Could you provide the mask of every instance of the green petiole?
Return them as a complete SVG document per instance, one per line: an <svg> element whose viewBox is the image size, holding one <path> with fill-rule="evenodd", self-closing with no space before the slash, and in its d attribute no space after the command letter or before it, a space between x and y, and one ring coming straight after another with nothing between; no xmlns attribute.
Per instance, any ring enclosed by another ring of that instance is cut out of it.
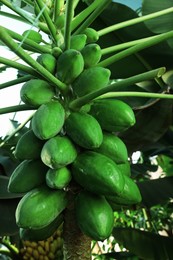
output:
<svg viewBox="0 0 173 260"><path fill-rule="evenodd" d="M127 78L123 80L107 86L106 87L91 93L79 98L78 98L70 103L69 108L73 110L77 110L81 108L84 105L88 103L102 95L107 93L110 92L116 91L117 87L124 87L138 83L144 81L149 80L160 77L165 73L165 68L161 67L163 68L160 68L153 70L140 74ZM130 93L133 93L131 92L120 92L121 94L121 96L125 96ZM141 96L146 94L146 92L142 93L141 91L140 93L139 93ZM173 96L169 95L169 98L173 98ZM139 94L137 93L139 92L135 92L135 95ZM150 93L147 94L149 94L148 97L150 97ZM161 94L156 94L159 95L163 95ZM119 92L114 92L117 93ZM117 96L118 98L118 93Z"/></svg>
<svg viewBox="0 0 173 260"><path fill-rule="evenodd" d="M0 114L4 114L9 113L17 112L29 110L34 110L34 108L30 106L23 104L21 105L10 106L8 107L0 108Z"/></svg>
<svg viewBox="0 0 173 260"><path fill-rule="evenodd" d="M12 86L25 82L31 79L32 78L34 78L32 76L28 75L24 76L23 76L19 78L9 81L8 81L4 83L0 84L0 89L2 89Z"/></svg>
<svg viewBox="0 0 173 260"><path fill-rule="evenodd" d="M74 7L73 5L74 1L72 0L68 0L66 4L67 6L66 5L65 17L64 34L64 42L65 50L70 49L70 44L71 28L71 24L73 16L74 11Z"/></svg>

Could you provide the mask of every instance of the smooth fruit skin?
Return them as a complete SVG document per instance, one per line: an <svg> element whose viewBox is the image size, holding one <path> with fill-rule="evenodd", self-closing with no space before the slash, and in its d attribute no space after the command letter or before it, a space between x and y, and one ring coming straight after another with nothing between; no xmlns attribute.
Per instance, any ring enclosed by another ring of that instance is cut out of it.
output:
<svg viewBox="0 0 173 260"><path fill-rule="evenodd" d="M41 160L42 160L44 164L53 169L57 169L65 166L71 163L76 159L77 155L77 151L75 146L70 139L66 136L55 136L47 141L44 145L41 152Z"/></svg>
<svg viewBox="0 0 173 260"><path fill-rule="evenodd" d="M117 165L117 166L122 173L123 174L129 177L131 176L131 168L130 163L131 162L127 161L126 162L118 164Z"/></svg>
<svg viewBox="0 0 173 260"><path fill-rule="evenodd" d="M80 34L76 35L72 35L70 41L70 48L73 49L80 51L83 49L86 43L87 36L84 34Z"/></svg>
<svg viewBox="0 0 173 260"><path fill-rule="evenodd" d="M94 240L98 241L102 241L104 240L110 236L113 228L114 221L114 217L112 209L108 202L106 201L105 197L90 193L91 192L82 191L82 192L78 194L75 200L75 210L77 223L82 232L93 239Z"/></svg>
<svg viewBox="0 0 173 260"><path fill-rule="evenodd" d="M131 107L123 101L114 99L100 99L102 100L98 100L94 101L89 112L89 113L97 119L101 126L103 130L110 132L121 132L126 130L130 127L132 127L135 123L136 122L134 113Z"/></svg>
<svg viewBox="0 0 173 260"><path fill-rule="evenodd" d="M72 178L72 176L70 170L66 167L61 167L63 168L55 169L49 169L46 174L46 183L50 188L57 189L62 189L66 187L67 187L70 182Z"/></svg>
<svg viewBox="0 0 173 260"><path fill-rule="evenodd" d="M22 36L26 37L28 39L32 40L37 43L39 43L37 44L41 43L42 39L42 35L38 32L30 29L31 30L27 30L22 33Z"/></svg>
<svg viewBox="0 0 173 260"><path fill-rule="evenodd" d="M123 191L124 187L124 176L119 170L117 166L114 161L102 154L101 154L91 151L80 153L72 165L72 174L75 181L87 190L91 192L103 195L115 195L119 194Z"/></svg>
<svg viewBox="0 0 173 260"><path fill-rule="evenodd" d="M88 44L89 43L93 43L99 40L99 35L97 31L94 29L89 27L87 28L83 31L84 35L85 33L87 37L86 43Z"/></svg>
<svg viewBox="0 0 173 260"><path fill-rule="evenodd" d="M17 225L21 228L32 229L37 229L42 228L48 225L64 210L67 205L67 201L66 192L62 190L53 190L49 188L44 185L36 188L25 194L19 202L17 207L16 210L16 221Z"/></svg>
<svg viewBox="0 0 173 260"><path fill-rule="evenodd" d="M111 73L109 69L101 67L92 67L84 70L79 76L72 84L72 88L73 88L75 94L80 97L81 96L85 95L103 88L106 87L109 81L110 75Z"/></svg>
<svg viewBox="0 0 173 260"><path fill-rule="evenodd" d="M56 65L56 59L53 55L46 53L42 53L44 54L39 55L36 60L36 61L49 71L52 75L53 74L55 73Z"/></svg>
<svg viewBox="0 0 173 260"><path fill-rule="evenodd" d="M53 87L47 82L43 80L39 79L32 79L22 85L20 92L20 97L23 102L28 105L35 107L39 107L39 106L48 102L52 100L52 99L55 95L55 91Z"/></svg>
<svg viewBox="0 0 173 260"><path fill-rule="evenodd" d="M36 137L32 130L33 129L29 130L21 136L17 143L16 147L15 148L14 155L17 159L22 160L29 160L41 158L40 157L41 150L44 144L44 141Z"/></svg>
<svg viewBox="0 0 173 260"><path fill-rule="evenodd" d="M75 143L84 148L89 149L95 148L100 146L103 140L103 137L102 130L99 124L95 118L88 114L84 112L72 112L68 117L65 122L65 130L67 134Z"/></svg>
<svg viewBox="0 0 173 260"><path fill-rule="evenodd" d="M100 46L97 44L93 43L91 44L87 44L81 51L84 61L84 65L86 69L87 68L91 67L95 65L100 61L102 54Z"/></svg>
<svg viewBox="0 0 173 260"><path fill-rule="evenodd" d="M101 153L105 155L110 158L118 164L120 164L125 163L128 159L128 154L127 149L125 144L119 137L114 134L104 132L103 137L103 141L99 148L95 149L94 150L99 153Z"/></svg>
<svg viewBox="0 0 173 260"><path fill-rule="evenodd" d="M15 169L12 173L9 180L8 187L8 191L14 193L23 193L27 192L36 187L40 185L45 182L45 179L46 173L48 169L42 162L40 159L36 159L38 160L25 160L20 163Z"/></svg>
<svg viewBox="0 0 173 260"><path fill-rule="evenodd" d="M65 111L63 107L59 101L51 101L47 103L40 106L34 115L32 119L31 126L32 124L32 129L34 133L38 138L42 140L46 140L58 134L62 128L64 124L65 118Z"/></svg>
<svg viewBox="0 0 173 260"><path fill-rule="evenodd" d="M57 72L56 74L59 79L63 82L67 84L71 84L80 74L83 71L84 67L84 61L81 53L78 51L74 49L70 49L65 51L59 56L59 57L57 61Z"/></svg>
<svg viewBox="0 0 173 260"><path fill-rule="evenodd" d="M121 194L114 196L107 196L106 198L115 203L121 205L130 205L140 203L142 199L140 191L137 185L132 179L127 176L124 176L125 183L124 188Z"/></svg>

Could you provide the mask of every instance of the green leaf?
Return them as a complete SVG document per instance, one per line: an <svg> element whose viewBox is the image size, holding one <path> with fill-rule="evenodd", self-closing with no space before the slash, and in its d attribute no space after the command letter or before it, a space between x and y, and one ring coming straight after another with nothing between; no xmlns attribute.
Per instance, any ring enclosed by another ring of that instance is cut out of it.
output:
<svg viewBox="0 0 173 260"><path fill-rule="evenodd" d="M8 192L7 188L8 186L9 181L9 177L0 175L0 200L3 199L8 199L19 198L23 196L23 194L17 194Z"/></svg>
<svg viewBox="0 0 173 260"><path fill-rule="evenodd" d="M147 260L154 260L173 259L173 249L172 251L173 238L170 238L159 235L145 231L143 231L131 228L114 228L113 233L113 235L117 242L124 246L125 248L129 250L129 252L133 253L142 259Z"/></svg>
<svg viewBox="0 0 173 260"><path fill-rule="evenodd" d="M137 182L137 184L140 190L142 198L142 204L147 207L152 207L152 206L167 202L171 198L173 198L173 177L171 176L172 177L167 177L151 180Z"/></svg>
<svg viewBox="0 0 173 260"><path fill-rule="evenodd" d="M10 199L6 200L0 200L0 210L1 214L0 229L0 236L9 236L13 235L18 232L18 228L16 224L15 217L15 212L17 205L19 201L19 199Z"/></svg>
<svg viewBox="0 0 173 260"><path fill-rule="evenodd" d="M156 33L160 33L167 32L171 30L172 30L173 18L173 13L168 13L170 14L165 15L149 20L145 22L146 26L153 32ZM172 7L173 2L171 1L173 0L157 0L157 5L156 2L153 0L143 0L142 5L142 14L145 15L159 11Z"/></svg>
<svg viewBox="0 0 173 260"><path fill-rule="evenodd" d="M162 168L163 172L168 176L173 176L173 158L172 158L168 156L164 155L160 154L162 155L157 156L157 161L158 165Z"/></svg>

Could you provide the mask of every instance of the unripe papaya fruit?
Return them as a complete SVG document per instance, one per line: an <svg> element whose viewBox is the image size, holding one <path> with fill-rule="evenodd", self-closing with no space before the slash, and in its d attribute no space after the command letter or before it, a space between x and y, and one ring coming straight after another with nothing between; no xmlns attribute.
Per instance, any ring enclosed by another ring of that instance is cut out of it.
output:
<svg viewBox="0 0 173 260"><path fill-rule="evenodd" d="M70 48L73 49L80 51L83 49L86 43L87 36L84 34L80 34L76 35L72 35L70 41Z"/></svg>
<svg viewBox="0 0 173 260"><path fill-rule="evenodd" d="M39 55L36 60L36 61L49 71L52 75L53 74L55 73L56 63L56 58L52 55L48 53L44 53L40 55Z"/></svg>
<svg viewBox="0 0 173 260"><path fill-rule="evenodd" d="M17 143L14 153L14 155L17 159L22 160L29 160L36 159L40 158L41 149L42 149L44 143L45 142L36 137L32 130L29 130L21 136Z"/></svg>
<svg viewBox="0 0 173 260"><path fill-rule="evenodd" d="M57 169L65 166L73 162L77 156L77 151L74 145L70 139L66 136L59 136L59 135L49 139L44 145L41 152L41 158L44 164L48 166L53 169Z"/></svg>
<svg viewBox="0 0 173 260"><path fill-rule="evenodd" d="M98 33L95 29L89 27L87 28L83 31L84 35L85 33L87 37L86 43L89 44L87 43L92 43L97 42L99 38L99 34Z"/></svg>
<svg viewBox="0 0 173 260"><path fill-rule="evenodd" d="M112 196L106 196L107 199L114 202L115 203L121 205L130 205L140 203L142 199L140 191L137 185L132 179L127 176L124 176L125 183L123 191L118 195Z"/></svg>
<svg viewBox="0 0 173 260"><path fill-rule="evenodd" d="M70 170L66 167L61 167L63 168L55 169L49 169L46 174L46 183L50 188L57 189L62 189L66 187L70 183L72 176Z"/></svg>
<svg viewBox="0 0 173 260"><path fill-rule="evenodd" d="M82 54L84 60L84 64L85 68L91 67L97 64L100 60L102 55L100 46L98 44L92 43L93 44L88 44L81 50L81 54Z"/></svg>
<svg viewBox="0 0 173 260"><path fill-rule="evenodd" d="M57 29L57 30L61 30L64 26L65 22L65 14L63 13L59 15L55 18L55 25Z"/></svg>
<svg viewBox="0 0 173 260"><path fill-rule="evenodd" d="M72 87L76 95L80 97L81 96L88 94L92 92L100 89L106 87L109 81L109 78L111 73L109 69L101 67L92 67L84 70L76 79L72 84Z"/></svg>
<svg viewBox="0 0 173 260"><path fill-rule="evenodd" d="M40 43L42 42L42 36L39 32L29 29L31 30L27 30L22 33L22 37L23 35L24 37L33 41L39 44Z"/></svg>
<svg viewBox="0 0 173 260"><path fill-rule="evenodd" d="M103 141L99 148L94 149L96 152L101 153L105 155L110 158L118 164L123 163L125 163L128 159L128 154L126 146L122 140L117 136L113 134L104 132L106 133L103 134Z"/></svg>
<svg viewBox="0 0 173 260"><path fill-rule="evenodd" d="M34 229L28 228L30 229L20 228L19 231L20 239L24 241L34 241L36 242L45 240L51 236L58 228L62 223L63 221L63 215L62 213L56 217L53 221L44 227L39 229Z"/></svg>
<svg viewBox="0 0 173 260"><path fill-rule="evenodd" d="M39 159L37 160L25 160L18 165L12 173L9 180L8 187L8 191L12 193L23 193L27 192L36 187L40 185L45 182L46 173L48 169L44 163Z"/></svg>
<svg viewBox="0 0 173 260"><path fill-rule="evenodd" d="M122 173L123 174L129 177L131 176L131 171L130 162L129 161L125 161L124 163L117 164L117 166Z"/></svg>
<svg viewBox="0 0 173 260"><path fill-rule="evenodd" d="M23 102L28 105L35 107L39 107L39 106L48 102L54 97L55 93L54 88L47 82L43 80L39 79L31 79L22 85L20 92L20 97Z"/></svg>
<svg viewBox="0 0 173 260"><path fill-rule="evenodd" d="M84 148L89 149L96 148L100 146L103 140L103 137L102 130L99 124L95 118L88 114L84 112L72 112L68 117L65 122L65 129L67 134L75 143Z"/></svg>
<svg viewBox="0 0 173 260"><path fill-rule="evenodd" d="M57 61L57 77L63 82L67 84L71 84L80 74L83 71L84 67L84 61L82 55L79 51L73 49L69 49L69 50L64 51L59 57Z"/></svg>
<svg viewBox="0 0 173 260"><path fill-rule="evenodd" d="M114 194L115 195L119 194L123 191L124 187L124 176L119 170L115 162L106 156L92 151L88 151L82 153L78 155L76 159L72 165L72 174L76 182L89 191L92 192L103 195L110 194L108 195Z"/></svg>
<svg viewBox="0 0 173 260"><path fill-rule="evenodd" d="M19 202L16 209L16 221L17 225L21 228L30 229L39 229L44 227L48 225L54 220L55 220L62 211L66 208L67 204L67 196L65 191L61 190L54 190L49 188L44 185L39 187L38 187L26 193Z"/></svg>
<svg viewBox="0 0 173 260"><path fill-rule="evenodd" d="M34 133L38 138L42 140L46 140L58 134L63 126L65 119L65 111L63 107L59 101L51 101L47 103L40 106L34 115L32 119L32 129Z"/></svg>
<svg viewBox="0 0 173 260"><path fill-rule="evenodd" d="M79 193L75 199L75 210L77 223L82 232L94 240L98 241L102 241L109 237L111 234L113 228L114 220L114 215L111 207L107 201L106 200L104 196L102 196L90 193L86 191L83 191Z"/></svg>
<svg viewBox="0 0 173 260"><path fill-rule="evenodd" d="M103 130L105 130L109 132L120 132L124 131L135 124L135 117L134 113L132 109L129 105L124 102L120 100L110 99L101 99L93 102L92 106L91 104L91 109L89 113L95 117L97 119L101 126Z"/></svg>

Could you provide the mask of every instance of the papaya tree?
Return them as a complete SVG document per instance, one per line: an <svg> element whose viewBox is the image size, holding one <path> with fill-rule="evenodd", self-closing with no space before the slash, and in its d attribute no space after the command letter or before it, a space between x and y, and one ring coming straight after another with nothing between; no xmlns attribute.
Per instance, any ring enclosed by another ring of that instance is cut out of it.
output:
<svg viewBox="0 0 173 260"><path fill-rule="evenodd" d="M138 10L127 5L125 1L97 0L49 0L24 0L18 1L0 0L1 8L0 15L28 24L28 29L21 34L17 33L14 28L9 29L0 25L0 43L14 53L16 60L0 56L1 72L13 67L17 72L16 78L2 83L0 89L10 88L13 94L13 86L20 84L20 104L0 108L0 114L17 113L21 111L32 111L31 116L22 124L16 126L13 132L1 140L1 144L0 205L3 216L0 227L1 244L6 247L0 252L14 259L93 259L92 244L107 241L108 245L112 244L111 239L127 252L117 252L112 245L110 252L104 255L97 255L95 259L160 259L172 259L171 205L172 191L172 104L172 47L173 32L171 28L173 8L169 0L157 1L157 7L153 1L143 0ZM153 181L148 173L158 170L159 165L164 171L164 177ZM159 207L167 211L168 223L160 213L160 223L156 221ZM140 150L139 160L134 165L133 154ZM166 238L158 232L164 227L168 233ZM153 164L153 157L157 159L157 163ZM8 12L4 11L3 7L8 7ZM154 222L157 227L153 228Z"/></svg>

